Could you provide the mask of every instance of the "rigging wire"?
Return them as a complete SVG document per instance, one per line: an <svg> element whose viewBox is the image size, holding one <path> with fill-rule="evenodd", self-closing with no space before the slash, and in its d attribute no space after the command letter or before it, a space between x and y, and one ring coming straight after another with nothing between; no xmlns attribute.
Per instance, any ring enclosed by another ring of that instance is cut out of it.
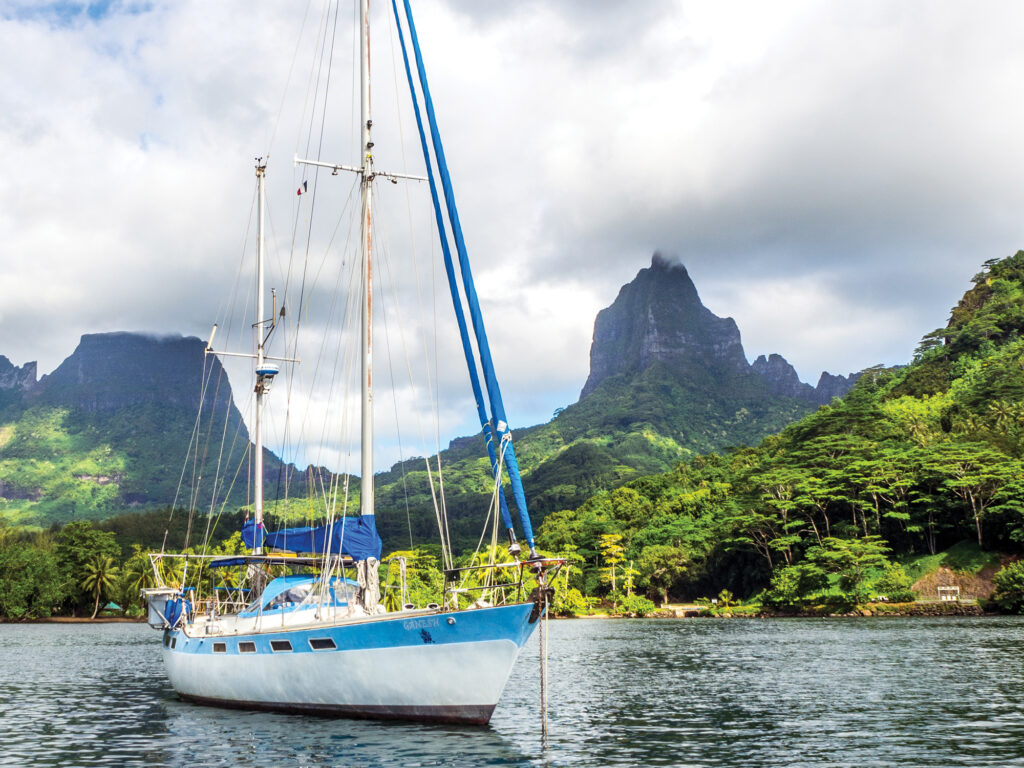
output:
<svg viewBox="0 0 1024 768"><path fill-rule="evenodd" d="M285 102L298 57L305 28L313 0L307 0L295 46L279 104L277 113L263 157L270 158L270 149L273 145L285 106Z"/></svg>
<svg viewBox="0 0 1024 768"><path fill-rule="evenodd" d="M191 462L192 470L189 489L188 510L188 520L184 545L187 547L191 534L191 525L198 506L198 497L202 480L202 468L205 464L208 449L210 433L206 433L206 439L202 439L202 413L206 403L211 380L214 370L218 372L210 418L211 426L215 423L216 405L219 399L220 386L224 375L224 368L206 360L208 356L204 355L199 403L191 437L175 493L161 547L161 555L165 550L171 522L181 496L185 477ZM237 302L242 270L248 245L256 199L255 190L251 201L247 227L244 235L237 268L234 289L225 303L233 307ZM233 312L227 312L223 302L217 316L227 315L229 320L225 334L230 338ZM231 404L229 399L225 404L225 419L229 418ZM211 483L215 488L217 480L216 473ZM200 443L204 446L200 453Z"/></svg>
<svg viewBox="0 0 1024 768"><path fill-rule="evenodd" d="M319 267L314 270L309 290L314 291L320 282L335 239L347 212L350 226L341 253L348 253L351 248L352 236L352 223L355 217L350 205L353 198L354 188L350 188L349 196L342 207L341 213L331 238L323 252ZM307 380L309 393L306 410L300 419L299 429L300 434L305 432L310 416L308 404L313 402L317 383L320 377L322 362L327 358L326 349L331 336L325 332L320 338L319 349L315 354L311 362L312 370ZM342 294L341 285L345 278L345 273L339 270L334 288L330 292L331 299L328 305L325 324L330 326L338 310L337 297ZM307 463L322 461L329 419L321 421L321 433L319 446L315 456L306 456ZM341 336L335 352L334 376L337 377L338 361L341 356ZM351 314L351 296L349 303L342 311L342 327L345 327L346 318ZM299 337L296 329L293 347L293 357L299 357ZM288 397L289 413L294 383L289 379ZM353 259L342 258L340 266L343 268L353 264Z"/></svg>
<svg viewBox="0 0 1024 768"><path fill-rule="evenodd" d="M436 278L433 257L431 261L431 287L434 312L433 323L429 326L433 332L434 360L434 379L430 375L431 367L427 328L423 307L423 299L415 228L410 191L410 184L406 183L403 188L411 242L410 248L417 299L417 308L424 361L424 371L433 421L432 425L435 439L435 456L440 454L439 412L440 404L439 394L435 394L439 385L437 370ZM389 22L388 26L395 100L395 112L398 120L399 136L405 136L402 105L399 96L402 88L399 84L400 79L395 46L396 27ZM412 548L412 527L403 465L403 489L405 493L407 524L410 536L410 548ZM409 169L404 142L399 141L403 172L408 173ZM426 458L428 477L430 473L429 456L422 430L420 425L420 436L423 454ZM427 238L431 245L431 257L435 256L433 238ZM397 23L395 16L388 16L389 20ZM411 382L411 366L407 358ZM442 505L444 501L442 489ZM438 474L441 478L439 465Z"/></svg>
<svg viewBox="0 0 1024 768"><path fill-rule="evenodd" d="M327 111L327 97L330 87L331 71L340 5L335 3L334 22L330 30L331 44L327 46L330 5L326 6L322 26L323 34L321 39L320 52L315 80L313 104L310 113L310 121L307 134L307 153L312 141L312 134L315 120L316 104L316 96L319 91L319 84L323 73L325 49L327 52L327 66L316 158L320 160L324 138L324 129ZM316 193L319 176L318 167L313 174L313 194L308 203L308 222L298 302L300 308L295 327L296 340L301 330L303 314L302 310L305 300L310 253L309 250L312 239L312 227L316 204ZM286 400L286 423L291 411L291 390L288 386ZM285 295L291 283L286 281Z"/></svg>
<svg viewBox="0 0 1024 768"><path fill-rule="evenodd" d="M320 129L316 139L318 157L322 154L325 121L338 21L339 5L334 3L333 25L329 5L325 6L317 38L317 52L310 71L303 114L308 112L309 121L306 133L306 155L314 140L314 130L318 108L320 112ZM293 272L300 219L304 209L306 213L305 244L303 251L302 271L297 312L292 313L296 318L290 343L286 346L293 351L292 357L299 358L298 349L303 320L308 313L306 298L314 289L340 225L344 219L348 201L342 208L333 234L321 261L321 265L310 283L310 248L312 244L312 230L315 219L315 203L319 173L314 173L312 195L307 194L304 201L300 195L299 205L296 205L284 299L287 303L290 290L290 276ZM295 383L296 369L293 363L286 384L286 397L284 439L287 448ZM276 499L280 501L282 479L284 484L284 504L288 507L287 503L291 465L285 465L278 479ZM311 378L310 393L314 391L326 340L325 336ZM320 101L320 82L324 82L322 107L317 108ZM300 420L304 425L309 419L309 408ZM329 313L333 314L335 301L333 297ZM325 507L330 505L330 498L324 497ZM324 442L322 436L320 454ZM307 478L307 486L312 489Z"/></svg>
<svg viewBox="0 0 1024 768"><path fill-rule="evenodd" d="M401 435L400 419L398 404L397 387L394 374L389 327L387 320L388 314L386 310L382 313L385 333L385 340L393 406L395 419L396 433L399 450L399 465L401 473L401 478L409 539L409 547L411 551L414 547L410 513L407 481L405 469L405 458ZM383 290L378 286L382 307L384 303ZM390 272L390 261L385 254L385 262Z"/></svg>
<svg viewBox="0 0 1024 768"><path fill-rule="evenodd" d="M388 271L392 293L392 299L399 328L399 336L409 382L410 391L415 392L416 386L406 340L397 292L397 280L395 280L390 258L390 250L386 247L381 250L384 254L384 263ZM451 546L447 518L441 512L442 506L438 502L438 495L435 491L431 467L427 457L425 461L435 513L438 521L442 547L443 560L448 568L453 567ZM427 454L421 413L414 409L420 441L426 455ZM376 241L386 243L386 236L382 233L375 236ZM430 400L433 405L433 389L428 389ZM390 346L389 348L389 367L391 364ZM392 383L393 397L397 397ZM411 519L410 522L410 546L411 544ZM396 400L396 423L398 418ZM387 315L385 311L384 318L386 323Z"/></svg>
<svg viewBox="0 0 1024 768"><path fill-rule="evenodd" d="M503 465L499 462L499 468L493 479L491 499L482 531L475 550L469 562L471 567L477 562L484 537L487 531L487 527L493 516L495 526L497 525L499 502L502 484L500 467ZM503 462L505 449L510 441L503 439L500 445L499 457ZM464 588L470 572L463 572L459 585L460 590ZM495 562L496 542L495 547L489 553L489 565L493 566Z"/></svg>

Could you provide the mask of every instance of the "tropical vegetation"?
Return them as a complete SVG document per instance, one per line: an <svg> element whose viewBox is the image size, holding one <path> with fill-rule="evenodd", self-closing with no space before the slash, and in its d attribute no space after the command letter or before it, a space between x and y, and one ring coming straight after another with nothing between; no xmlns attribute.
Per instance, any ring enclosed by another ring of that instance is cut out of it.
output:
<svg viewBox="0 0 1024 768"><path fill-rule="evenodd" d="M602 543L610 533L621 537L624 559L638 564L638 584L664 600L671 593L691 597L713 594L723 587L778 608L797 609L819 602L849 607L875 596L897 601L910 597L910 581L900 562L937 553L967 539L979 549L1015 555L1024 544L1024 251L1008 259L987 261L944 328L926 334L908 367L866 369L852 392L755 445L697 457L667 473L641 478L594 496L578 508L554 512L542 524L539 538L548 549L577 554L583 563L573 582L585 595L607 592ZM1003 605L1010 606L1012 590L1002 587Z"/></svg>
<svg viewBox="0 0 1024 768"><path fill-rule="evenodd" d="M539 492L572 500L583 486L592 491L585 500L549 512L538 527L538 542L545 552L567 558L553 607L564 614L583 613L598 606L638 616L652 611L654 602L702 598L716 610L736 611L743 600L774 611L846 610L870 600L900 602L914 598L913 582L947 558L966 557L978 563L1007 565L995 578L993 605L1007 611L1024 611L1024 566L1014 562L1024 547L1024 251L1006 259L987 261L945 326L924 336L909 366L866 369L851 392L755 444L691 456L663 473L616 472L593 475L593 487L579 484L590 468L587 452L603 450L599 434L557 451L579 462L573 492L553 493L567 477L552 475ZM78 520L48 531L0 527L0 612L13 619L39 618L58 612L87 615L109 598L129 609L139 603L132 595L148 582L146 549L180 549L200 537L195 519L166 509L143 514L121 514L98 525ZM416 541L427 522L424 516L394 542L408 540L384 565L405 564L407 593L385 595L390 602L437 602L443 582L439 550ZM240 551L236 532L243 512L224 513L201 521L218 552ZM17 427L57 435L54 421L40 417ZM470 530L467 516L453 530L460 551ZM18 430L0 437L9 446L24 438ZM459 470L449 470L445 484L459 484ZM472 490L486 509L486 490ZM648 445L659 445L657 431L651 431ZM534 468L534 480L542 475L543 462ZM114 464L93 469L116 472ZM456 564L473 562L467 553Z"/></svg>

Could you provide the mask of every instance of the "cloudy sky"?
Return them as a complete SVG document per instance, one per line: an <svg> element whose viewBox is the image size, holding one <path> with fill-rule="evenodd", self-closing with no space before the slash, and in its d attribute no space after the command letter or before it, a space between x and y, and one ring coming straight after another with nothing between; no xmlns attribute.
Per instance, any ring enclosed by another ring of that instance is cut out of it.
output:
<svg viewBox="0 0 1024 768"><path fill-rule="evenodd" d="M1015 2L620 2L616 0L419 0L414 7L466 233L513 425L536 423L575 399L586 377L593 318L658 250L677 255L687 266L707 307L738 322L748 357L779 351L813 384L822 370L845 374L875 363L906 363L921 335L940 325L983 261L1024 248L1024 7ZM296 268L322 277L301 302L348 274L321 266L331 240L347 264L342 219L352 182L321 175L315 183L335 196L314 215L294 190L312 175L292 165L294 153L353 163L352 2L335 11L318 0L39 2L0 0L0 350L17 365L35 359L45 374L72 352L81 333L121 330L208 335L211 324L240 306L238 268L252 244L253 157L269 155L271 281L298 303ZM409 357L428 367L457 348L447 315L433 323L433 287L417 294L410 277L430 271L430 221L421 184L381 191L380 207L401 225L378 225L393 279L391 317L403 316ZM383 3L374 24L374 94L378 167L421 173L407 96L396 97L400 63ZM460 359L437 363L440 441L474 430ZM322 30L334 41L328 114L340 127L319 140L320 108L306 93L327 79ZM310 327L331 312L310 309ZM400 259L418 252L415 269ZM381 466L397 454L386 447Z"/></svg>

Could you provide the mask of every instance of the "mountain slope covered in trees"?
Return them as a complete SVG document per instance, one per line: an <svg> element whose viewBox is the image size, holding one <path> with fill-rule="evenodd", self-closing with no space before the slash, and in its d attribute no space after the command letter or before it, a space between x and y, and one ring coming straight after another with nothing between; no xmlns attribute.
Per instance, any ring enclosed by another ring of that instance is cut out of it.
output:
<svg viewBox="0 0 1024 768"><path fill-rule="evenodd" d="M618 489L596 494L580 507L549 514L540 531L542 546L576 555L582 565L575 585L588 593L607 591L609 540L622 549L617 561L635 563L638 585L651 591L693 597L726 587L744 596L763 591L765 603L794 608L816 601L857 602L870 587L881 594L906 595L910 585L898 562L914 555L940 551L966 539L982 549L1019 553L1024 545L1024 251L1006 259L988 261L952 313L948 325L926 335L909 367L867 370L850 393L755 445L690 460L663 474L638 479Z"/></svg>
<svg viewBox="0 0 1024 768"><path fill-rule="evenodd" d="M812 410L823 395L844 394L854 379L823 374L818 388L800 383L793 368L779 355L772 355L772 365L748 364L735 321L716 316L703 305L684 265L656 253L651 264L621 288L615 301L596 316L590 372L578 402L560 411L550 423L515 431L516 450L535 524L551 511L579 505L595 492L615 488L632 479L668 470L682 460L737 445L751 445ZM475 544L490 497L490 481L481 437L458 439L441 455L449 516L457 549ZM378 477L378 523L386 540L404 540L409 534L405 506L408 502L416 540L429 538L436 530L425 473L422 460L407 462Z"/></svg>
<svg viewBox="0 0 1024 768"><path fill-rule="evenodd" d="M230 512L247 503L250 438L219 363L198 339L115 333L85 335L76 351L51 374L37 381L34 363L17 368L0 357L0 515L10 523L45 527L74 520L93 520L172 505ZM550 423L515 430L516 447L531 509L537 522L549 511L579 505L593 494L648 474L666 471L681 460L734 445L751 444L780 429L853 382L824 374L818 389L799 382L791 366L779 355L748 365L735 322L706 310L683 266L657 255L596 319L591 371L580 401L562 410ZM474 546L490 501L491 482L482 437L457 438L440 457L455 549ZM378 522L385 541L417 543L436 540L435 513L423 458L408 460L377 476ZM271 524L309 515L308 477L268 452L265 490ZM359 481L350 482L350 505L358 504ZM204 415L195 421L200 397L205 401ZM185 463L190 444L196 460Z"/></svg>
<svg viewBox="0 0 1024 768"><path fill-rule="evenodd" d="M36 380L35 363L16 368L0 357L0 515L10 523L43 526L75 520L96 520L127 511L141 511L178 502L179 506L207 503L214 496L213 479L221 466L230 486L219 489L233 507L246 504L246 480L230 484L246 461L250 448L249 435L219 361L204 354L205 344L197 338L157 337L131 333L106 333L84 335L75 351L50 374ZM268 452L268 484L276 482L281 464ZM196 446L200 434L215 435L215 441ZM200 400L203 404L204 424L196 423ZM185 466L188 453L199 457Z"/></svg>

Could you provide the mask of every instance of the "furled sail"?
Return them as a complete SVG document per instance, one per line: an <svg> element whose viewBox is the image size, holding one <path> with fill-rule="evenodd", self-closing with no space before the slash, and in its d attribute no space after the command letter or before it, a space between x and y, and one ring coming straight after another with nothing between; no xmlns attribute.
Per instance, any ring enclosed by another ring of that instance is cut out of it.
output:
<svg viewBox="0 0 1024 768"><path fill-rule="evenodd" d="M516 456L483 322L444 152L439 133L409 0L403 0L406 21L412 46L434 152L432 159L426 140L416 98L416 90L405 45L397 3L392 1L423 150L448 277L467 361L490 458L496 475L499 462L504 462L531 557L536 557L534 538ZM477 360L469 344L465 320L461 310L462 299L454 282L454 267L440 213L440 202L432 171L434 161L439 174L452 235L455 243L463 290L474 332L490 408L490 419L486 418L479 382L476 378ZM502 514L505 523L511 533L511 521L502 496Z"/></svg>
<svg viewBox="0 0 1024 768"><path fill-rule="evenodd" d="M328 525L313 527L297 527L268 532L260 525L258 532L255 521L247 521L242 527L242 535L245 545L250 548L265 546L280 550L301 553L347 555L358 561L372 558L381 559L382 543L371 518L357 517L343 517Z"/></svg>

